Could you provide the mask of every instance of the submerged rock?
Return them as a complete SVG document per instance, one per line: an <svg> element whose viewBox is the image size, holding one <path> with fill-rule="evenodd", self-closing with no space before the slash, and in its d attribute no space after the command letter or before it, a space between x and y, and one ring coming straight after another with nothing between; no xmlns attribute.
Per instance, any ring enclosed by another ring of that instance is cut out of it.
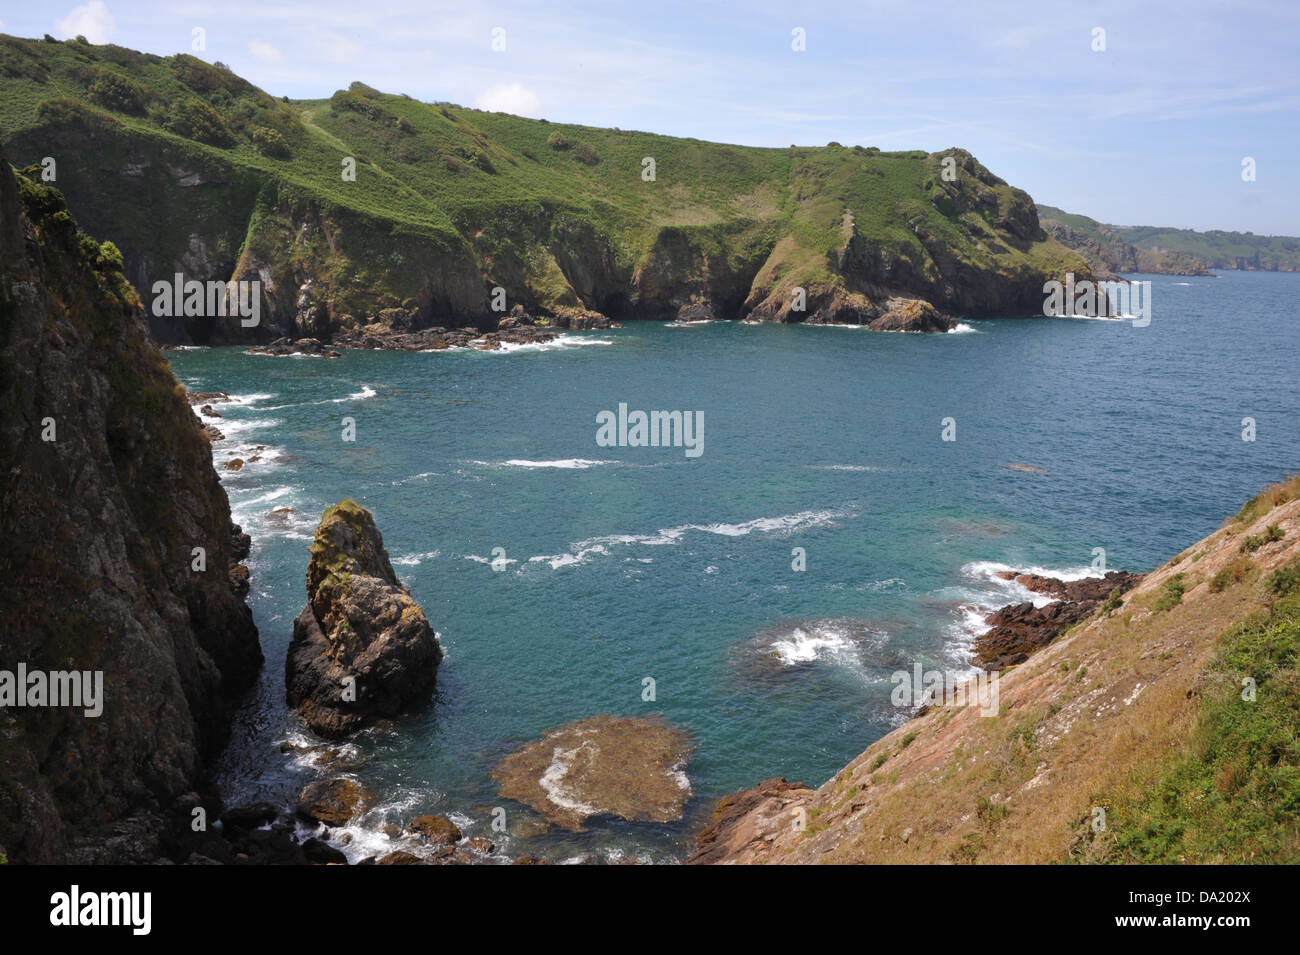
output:
<svg viewBox="0 0 1300 955"><path fill-rule="evenodd" d="M442 651L424 613L395 575L370 511L346 499L326 511L316 531L307 572L308 605L295 621L286 666L287 702L296 708L313 730L325 737L340 737L382 717L390 717L411 704L423 701L434 687Z"/></svg>
<svg viewBox="0 0 1300 955"><path fill-rule="evenodd" d="M590 816L613 815L631 821L668 822L680 819L692 791L683 769L693 746L689 733L658 717L634 718L595 716L559 727L502 760L492 772L499 785L501 795L525 803L553 822L578 831Z"/></svg>

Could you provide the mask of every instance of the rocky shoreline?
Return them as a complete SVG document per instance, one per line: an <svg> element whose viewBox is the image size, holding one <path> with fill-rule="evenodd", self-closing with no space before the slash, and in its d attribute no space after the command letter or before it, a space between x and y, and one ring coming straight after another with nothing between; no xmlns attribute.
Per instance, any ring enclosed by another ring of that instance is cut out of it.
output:
<svg viewBox="0 0 1300 955"><path fill-rule="evenodd" d="M1024 662L1030 654L1048 644L1069 627L1091 615L1105 600L1116 599L1142 581L1143 574L1112 571L1099 578L1091 577L1070 581L1028 573L1003 572L996 575L1005 580L1012 580L1031 591L1052 598L1053 602L1038 607L1033 600L1004 606L985 617L990 629L978 637L974 647L973 662L984 669L996 671Z"/></svg>

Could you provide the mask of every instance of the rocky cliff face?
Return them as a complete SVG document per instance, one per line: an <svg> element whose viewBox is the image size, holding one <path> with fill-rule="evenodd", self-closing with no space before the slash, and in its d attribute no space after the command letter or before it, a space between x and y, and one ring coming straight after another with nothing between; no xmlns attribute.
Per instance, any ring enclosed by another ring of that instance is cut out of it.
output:
<svg viewBox="0 0 1300 955"><path fill-rule="evenodd" d="M162 57L118 47L0 37L0 136L21 163L57 162L59 184L91 229L114 240L124 253L127 273L143 291L181 272L187 280L259 281L263 320L254 328L202 316L156 317L152 329L160 342L268 342L283 338L343 342L462 326L492 331L513 306L556 320L568 309L613 320L706 317L792 322L849 322L891 330L942 331L953 316L1041 315L1044 280L1090 276L1086 261L1042 232L1031 197L1000 179L963 149L885 152L868 146L746 147L528 119L386 94L357 82L326 100L292 102L271 96L227 70L189 55Z"/></svg>
<svg viewBox="0 0 1300 955"><path fill-rule="evenodd" d="M122 276L118 250L79 233L58 192L14 176L0 153L0 468L5 476L0 512L0 670L102 672L102 714L90 717L77 705L0 708L0 841L13 861L36 862L115 857L105 851L104 828L133 816L128 827L158 834L175 800L200 784L205 757L223 742L226 696L251 684L263 659L236 562L247 553L247 539L231 526L228 501L213 469L209 444L160 352L151 340L137 294Z"/></svg>
<svg viewBox="0 0 1300 955"><path fill-rule="evenodd" d="M313 539L307 574L308 605L295 621L286 664L287 699L317 733L327 737L341 737L380 717L390 717L432 691L443 652L423 612L396 577L371 513L348 499L326 511Z"/></svg>

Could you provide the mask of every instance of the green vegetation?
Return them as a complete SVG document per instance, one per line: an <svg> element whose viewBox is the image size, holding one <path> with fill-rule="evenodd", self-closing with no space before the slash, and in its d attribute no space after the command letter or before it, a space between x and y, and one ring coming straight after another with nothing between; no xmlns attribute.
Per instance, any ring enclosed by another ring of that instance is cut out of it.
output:
<svg viewBox="0 0 1300 955"><path fill-rule="evenodd" d="M1265 533L1261 535L1246 535L1240 548L1242 553L1253 553L1267 544L1279 541L1285 536L1279 525L1271 524L1266 529Z"/></svg>
<svg viewBox="0 0 1300 955"><path fill-rule="evenodd" d="M1288 597L1300 590L1300 560L1289 565L1277 569L1267 578L1266 585L1268 592L1278 597Z"/></svg>
<svg viewBox="0 0 1300 955"><path fill-rule="evenodd" d="M429 294L429 262L437 262L439 308L466 319L483 310L492 285L510 288L511 298L545 313L563 305L654 315L685 288L731 310L784 301L795 284L809 289L810 311L827 298L909 293L953 311L1024 314L1040 303L1043 278L1088 269L1081 257L1040 233L1031 197L1003 182L964 150L887 152L858 146L757 148L527 119L386 94L358 82L323 100L287 101L270 95L223 68L188 55L163 57L110 46L0 38L0 124L6 147L19 163L64 156L58 181L84 222L132 257L172 263L189 245L196 221L210 262L267 266L285 283L307 271L335 314L363 316ZM222 182L225 191L177 188L179 169L201 183ZM637 276L659 300L624 301ZM956 161L957 182L940 175L945 158ZM642 178L646 156L655 160L655 178ZM355 159L355 180L340 174Z"/></svg>
<svg viewBox="0 0 1300 955"><path fill-rule="evenodd" d="M1166 611L1181 603L1182 597L1186 589L1184 574L1180 573L1174 575L1166 581L1160 595L1155 602L1154 607L1158 611Z"/></svg>
<svg viewBox="0 0 1300 955"><path fill-rule="evenodd" d="M1300 743L1295 732L1300 720L1300 599L1293 594L1300 566L1292 565L1269 578L1290 581L1286 595L1267 613L1233 628L1222 638L1209 672L1214 677L1202 697L1196 734L1188 753L1169 769L1154 789L1108 813L1114 843L1107 861L1126 863L1300 863L1300 831L1294 822L1300 810ZM1254 681L1254 693L1242 682L1248 678Z"/></svg>
<svg viewBox="0 0 1300 955"><path fill-rule="evenodd" d="M1091 248L1087 255L1092 265L1116 271L1163 272L1194 274L1205 269L1247 269L1281 271L1300 271L1300 238L1214 230L1207 232L1159 227L1106 225L1083 215L1072 214L1051 206L1039 205L1038 211L1045 228L1070 245L1083 251L1085 244ZM1074 232L1074 240L1065 238L1064 228Z"/></svg>
<svg viewBox="0 0 1300 955"><path fill-rule="evenodd" d="M1122 598L1118 587L1112 589L1107 598L1101 606L1101 612L1108 615L1118 608L1122 605Z"/></svg>

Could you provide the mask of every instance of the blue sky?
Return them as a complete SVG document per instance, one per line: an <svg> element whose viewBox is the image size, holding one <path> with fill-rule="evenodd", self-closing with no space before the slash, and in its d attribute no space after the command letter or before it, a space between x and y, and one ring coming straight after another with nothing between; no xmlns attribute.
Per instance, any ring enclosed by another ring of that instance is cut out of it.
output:
<svg viewBox="0 0 1300 955"><path fill-rule="evenodd" d="M322 98L358 79L382 90L572 122L763 146L859 144L891 149L967 147L994 172L1045 202L1111 222L1300 235L1300 195L1294 166L1300 155L1300 2L1289 0L1146 2L910 2L669 2L419 2L300 2L146 2L142 0L54 0L48 5L3 1L0 31L22 36L77 35L162 54L191 50L192 29L205 30L205 60L220 60L272 94ZM1257 180L1242 181L1242 159L1255 159ZM791 49L794 29L805 31L806 50ZM1105 51L1093 51L1095 28L1105 30ZM505 50L492 50L495 28L504 30Z"/></svg>

